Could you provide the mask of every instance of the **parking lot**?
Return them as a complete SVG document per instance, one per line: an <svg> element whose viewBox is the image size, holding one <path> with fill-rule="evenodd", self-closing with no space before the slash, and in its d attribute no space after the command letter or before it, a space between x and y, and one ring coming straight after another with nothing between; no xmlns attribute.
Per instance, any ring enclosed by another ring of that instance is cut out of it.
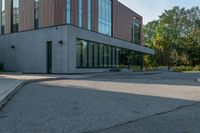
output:
<svg viewBox="0 0 200 133"><path fill-rule="evenodd" d="M93 133L199 133L200 129L200 84L194 80L200 76L200 73L181 73L161 72L163 73L147 74L125 73L99 74L95 74L83 79L70 79L38 82L27 85L20 90L6 105L0 112L0 133L82 133L86 132Z"/></svg>

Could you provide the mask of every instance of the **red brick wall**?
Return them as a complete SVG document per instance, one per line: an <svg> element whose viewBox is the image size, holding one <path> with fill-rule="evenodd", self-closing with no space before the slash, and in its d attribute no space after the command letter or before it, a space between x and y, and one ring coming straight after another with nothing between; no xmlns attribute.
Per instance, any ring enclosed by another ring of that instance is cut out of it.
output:
<svg viewBox="0 0 200 133"><path fill-rule="evenodd" d="M98 32L98 0L92 0L92 31Z"/></svg>
<svg viewBox="0 0 200 133"><path fill-rule="evenodd" d="M132 26L134 21L134 17L137 17L140 21L141 19L141 25L142 23L142 17L137 14L122 4L116 0L114 0L113 3L113 37L121 39L127 41L131 42L132 36L131 38Z"/></svg>
<svg viewBox="0 0 200 133"><path fill-rule="evenodd" d="M66 22L66 0L54 0L54 25L59 25L67 23Z"/></svg>
<svg viewBox="0 0 200 133"><path fill-rule="evenodd" d="M5 11L6 9L5 14L6 17L5 18L6 23L5 28L5 33L10 33L11 31L11 0L5 0Z"/></svg>
<svg viewBox="0 0 200 133"><path fill-rule="evenodd" d="M32 29L34 28L34 0L20 0L19 3L20 7L19 8L19 31L22 31Z"/></svg>

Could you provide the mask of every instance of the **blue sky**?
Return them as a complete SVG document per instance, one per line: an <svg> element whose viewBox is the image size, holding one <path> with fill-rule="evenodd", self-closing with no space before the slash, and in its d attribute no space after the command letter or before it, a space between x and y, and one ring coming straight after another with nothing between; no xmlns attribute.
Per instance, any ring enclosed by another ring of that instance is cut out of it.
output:
<svg viewBox="0 0 200 133"><path fill-rule="evenodd" d="M170 9L174 6L178 6L183 7L190 8L194 6L199 6L200 8L200 0L118 0L136 12L143 16L144 22L142 23L146 24L146 23L156 19L158 19L159 15L161 15L165 8L166 9Z"/></svg>

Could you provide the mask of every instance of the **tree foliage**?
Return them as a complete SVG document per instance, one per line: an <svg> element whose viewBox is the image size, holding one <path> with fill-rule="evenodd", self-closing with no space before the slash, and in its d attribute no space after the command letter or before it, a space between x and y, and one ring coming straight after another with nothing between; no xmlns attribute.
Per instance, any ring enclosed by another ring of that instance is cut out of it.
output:
<svg viewBox="0 0 200 133"><path fill-rule="evenodd" d="M193 66L200 65L200 11L199 7L194 7L190 9L180 8L176 6L177 7L173 7L173 9L169 10L165 10L163 14L159 17L159 20L157 20L150 22L146 25L144 27L144 37L145 45L151 48L155 49L156 53L155 58L156 65L161 66L173 66L188 65ZM152 61L148 61L153 59L149 58L145 60L148 62L154 62Z"/></svg>

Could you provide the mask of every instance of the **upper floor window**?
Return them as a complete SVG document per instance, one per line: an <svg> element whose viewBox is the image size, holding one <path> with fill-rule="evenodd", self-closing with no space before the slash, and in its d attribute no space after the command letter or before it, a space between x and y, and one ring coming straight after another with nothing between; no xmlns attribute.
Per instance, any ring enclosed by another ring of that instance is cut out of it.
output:
<svg viewBox="0 0 200 133"><path fill-rule="evenodd" d="M79 13L78 11L79 15L78 14L79 20L78 18L79 22L78 26L79 24L79 27L82 27L83 23L82 25L83 13L82 7L83 3L82 5L82 0L79 0Z"/></svg>
<svg viewBox="0 0 200 133"><path fill-rule="evenodd" d="M2 2L1 5L1 34L4 34L5 32L5 0L0 1Z"/></svg>
<svg viewBox="0 0 200 133"><path fill-rule="evenodd" d="M136 44L140 45L141 41L141 25L140 20L135 17L134 20L132 30L132 41L135 45Z"/></svg>
<svg viewBox="0 0 200 133"><path fill-rule="evenodd" d="M111 4L112 4L111 0L98 0L98 31L101 33L111 36L112 32L112 8Z"/></svg>
<svg viewBox="0 0 200 133"><path fill-rule="evenodd" d="M67 6L66 10L66 14L67 18L66 16L67 21L66 19L67 24L70 24L71 22L71 0L66 0L66 5L67 3L66 8Z"/></svg>
<svg viewBox="0 0 200 133"><path fill-rule="evenodd" d="M39 0L35 0L34 5L34 28L37 29L39 28Z"/></svg>
<svg viewBox="0 0 200 133"><path fill-rule="evenodd" d="M18 32L19 28L19 0L12 0L12 21L11 32L13 33L14 32Z"/></svg>
<svg viewBox="0 0 200 133"><path fill-rule="evenodd" d="M87 23L88 30L91 30L91 7L92 9L91 4L91 0L88 0L88 25Z"/></svg>

